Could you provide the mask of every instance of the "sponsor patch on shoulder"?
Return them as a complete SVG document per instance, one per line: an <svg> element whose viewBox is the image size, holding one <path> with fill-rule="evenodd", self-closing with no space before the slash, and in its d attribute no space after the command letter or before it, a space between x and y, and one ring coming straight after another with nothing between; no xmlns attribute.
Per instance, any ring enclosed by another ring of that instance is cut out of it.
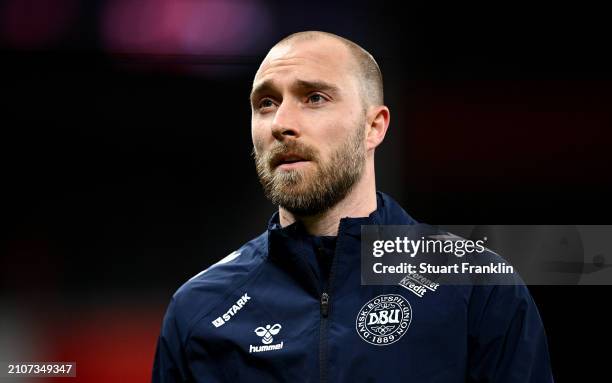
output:
<svg viewBox="0 0 612 383"><path fill-rule="evenodd" d="M223 325L231 319L238 311L242 309L251 298L245 292L226 312L212 321L212 324L217 328Z"/></svg>
<svg viewBox="0 0 612 383"><path fill-rule="evenodd" d="M405 288L421 298L429 291L436 291L440 284L435 283L428 279L416 273L412 273L405 276L399 283L399 285Z"/></svg>

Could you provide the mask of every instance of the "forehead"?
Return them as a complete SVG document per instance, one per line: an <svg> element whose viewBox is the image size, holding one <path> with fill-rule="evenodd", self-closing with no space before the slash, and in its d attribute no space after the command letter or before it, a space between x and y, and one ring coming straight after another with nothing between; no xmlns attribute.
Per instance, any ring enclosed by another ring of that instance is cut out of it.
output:
<svg viewBox="0 0 612 383"><path fill-rule="evenodd" d="M347 48L342 43L329 39L322 38L313 40L292 42L272 48L262 63L254 78L253 88L264 81L268 82L285 77L294 77L305 80L313 80L330 82L341 86L350 82L353 72L353 60Z"/></svg>

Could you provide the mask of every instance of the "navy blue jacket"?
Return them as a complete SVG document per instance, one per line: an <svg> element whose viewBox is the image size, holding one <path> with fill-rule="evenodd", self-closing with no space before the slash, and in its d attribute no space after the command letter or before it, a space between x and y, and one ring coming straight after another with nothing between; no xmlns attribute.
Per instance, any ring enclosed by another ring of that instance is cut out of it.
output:
<svg viewBox="0 0 612 383"><path fill-rule="evenodd" d="M270 220L267 231L188 281L174 294L164 318L154 361L153 382L496 382L544 383L553 382L545 332L535 304L525 286L433 286L422 280L415 283L410 290L402 286L362 286L360 282L360 225L415 224L414 220L394 201L383 193L377 193L378 207L369 217L341 219L329 274L324 278L314 272L310 262L317 250L298 222L282 229L276 213Z"/></svg>

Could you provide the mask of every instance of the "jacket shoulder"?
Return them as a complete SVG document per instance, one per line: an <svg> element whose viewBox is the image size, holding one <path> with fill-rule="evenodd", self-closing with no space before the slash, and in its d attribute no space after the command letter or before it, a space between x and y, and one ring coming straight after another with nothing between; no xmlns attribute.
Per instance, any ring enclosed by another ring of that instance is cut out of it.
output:
<svg viewBox="0 0 612 383"><path fill-rule="evenodd" d="M187 336L190 328L228 298L234 292L255 276L267 257L267 231L242 246L219 261L192 277L179 288L172 297L174 314L177 321L177 325L183 329L182 333Z"/></svg>

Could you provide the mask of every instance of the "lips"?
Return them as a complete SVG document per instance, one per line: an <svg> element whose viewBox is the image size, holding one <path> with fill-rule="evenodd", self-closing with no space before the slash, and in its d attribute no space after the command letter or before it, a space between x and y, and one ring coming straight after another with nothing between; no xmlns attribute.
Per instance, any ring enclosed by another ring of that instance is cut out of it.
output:
<svg viewBox="0 0 612 383"><path fill-rule="evenodd" d="M304 161L304 159L296 156L288 156L290 157L283 158L281 161L281 163L292 163L302 161Z"/></svg>
<svg viewBox="0 0 612 383"><path fill-rule="evenodd" d="M308 161L308 160L301 156L293 153L288 153L284 154L281 154L277 156L273 159L272 164L274 168L284 164L290 164L300 162L304 162Z"/></svg>

